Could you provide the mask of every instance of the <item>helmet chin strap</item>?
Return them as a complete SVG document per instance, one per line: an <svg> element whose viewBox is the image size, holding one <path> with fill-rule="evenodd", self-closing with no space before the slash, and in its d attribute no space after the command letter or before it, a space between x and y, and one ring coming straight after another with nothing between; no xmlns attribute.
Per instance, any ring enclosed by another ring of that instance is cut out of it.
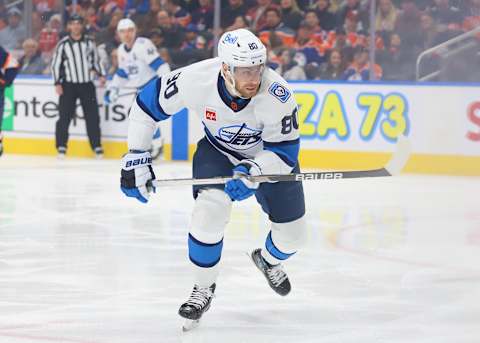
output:
<svg viewBox="0 0 480 343"><path fill-rule="evenodd" d="M249 99L244 97L240 94L240 92L236 89L235 80L235 79L231 71L231 70L230 66L229 69L226 73L222 67L221 72L223 79L224 77L226 87L228 92L233 96L238 97L244 99Z"/></svg>

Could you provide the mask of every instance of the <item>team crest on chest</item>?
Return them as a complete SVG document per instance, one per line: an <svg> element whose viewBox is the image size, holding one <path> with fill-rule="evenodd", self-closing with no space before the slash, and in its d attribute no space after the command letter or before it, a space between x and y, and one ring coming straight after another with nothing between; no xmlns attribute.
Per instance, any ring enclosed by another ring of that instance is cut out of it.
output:
<svg viewBox="0 0 480 343"><path fill-rule="evenodd" d="M231 148L235 150L245 150L249 149L261 142L261 135L262 131L254 128L249 128L245 123L242 125L234 125L222 127L219 129L217 134L215 138L224 143Z"/></svg>
<svg viewBox="0 0 480 343"><path fill-rule="evenodd" d="M214 121L218 120L216 118L216 110L215 110L211 108L206 108L205 111L205 119L207 120Z"/></svg>

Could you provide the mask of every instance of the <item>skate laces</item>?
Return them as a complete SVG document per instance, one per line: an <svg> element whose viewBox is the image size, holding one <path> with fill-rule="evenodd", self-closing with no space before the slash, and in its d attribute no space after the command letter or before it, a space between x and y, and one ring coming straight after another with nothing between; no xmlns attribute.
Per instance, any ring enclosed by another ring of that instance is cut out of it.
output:
<svg viewBox="0 0 480 343"><path fill-rule="evenodd" d="M283 283L287 278L287 276L283 269L283 267L279 264L267 269L267 273L270 280L276 287Z"/></svg>
<svg viewBox="0 0 480 343"><path fill-rule="evenodd" d="M196 286L195 286L192 292L192 293L186 303L189 305L193 305L194 307L201 308L205 306L213 295L214 295L209 286L204 288Z"/></svg>

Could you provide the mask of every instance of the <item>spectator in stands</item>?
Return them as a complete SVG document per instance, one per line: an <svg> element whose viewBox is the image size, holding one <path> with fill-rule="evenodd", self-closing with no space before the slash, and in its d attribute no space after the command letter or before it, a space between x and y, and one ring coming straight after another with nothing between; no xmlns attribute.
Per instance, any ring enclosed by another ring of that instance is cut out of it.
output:
<svg viewBox="0 0 480 343"><path fill-rule="evenodd" d="M61 18L59 14L57 14L52 16L47 24L41 31L39 37L39 50L45 55L51 56L55 47L58 42L59 38L59 33L60 35L59 29L61 26Z"/></svg>
<svg viewBox="0 0 480 343"><path fill-rule="evenodd" d="M325 60L325 55L327 48L320 43L313 35L311 28L304 22L302 22L297 32L295 43L293 47L298 52L303 53L306 59L306 64L316 63L318 65L322 64Z"/></svg>
<svg viewBox="0 0 480 343"><path fill-rule="evenodd" d="M150 1L148 0L126 0L125 10L125 17L138 18L139 16L141 17L145 15L149 12L150 8Z"/></svg>
<svg viewBox="0 0 480 343"><path fill-rule="evenodd" d="M378 32L391 32L395 29L395 25L397 18L397 10L391 0L380 0L377 11L375 25L375 30Z"/></svg>
<svg viewBox="0 0 480 343"><path fill-rule="evenodd" d="M345 21L345 27L344 25L346 35L347 43L350 46L354 48L358 46L367 46L367 38L363 31L356 15L351 12L347 17Z"/></svg>
<svg viewBox="0 0 480 343"><path fill-rule="evenodd" d="M196 25L198 30L202 31L214 28L213 27L214 13L214 9L212 4L212 0L199 0L199 6L192 14L192 22Z"/></svg>
<svg viewBox="0 0 480 343"><path fill-rule="evenodd" d="M265 43L270 40L271 36L277 36L285 47L292 47L294 43L295 39L295 32L290 28L286 27L282 21L281 14L280 10L275 8L269 8L266 12L266 24L263 30L259 34L259 38Z"/></svg>
<svg viewBox="0 0 480 343"><path fill-rule="evenodd" d="M235 20L233 24L225 29L227 31L231 31L236 30L242 28L247 28L248 30L249 24L245 16L238 16Z"/></svg>
<svg viewBox="0 0 480 343"><path fill-rule="evenodd" d="M398 33L404 46L408 47L413 50L418 51L421 45L421 37L419 33L419 28L421 25L421 13L417 7L414 0L403 0L402 5L402 11L398 14L395 30L396 33Z"/></svg>
<svg viewBox="0 0 480 343"><path fill-rule="evenodd" d="M259 32L263 29L266 24L266 10L269 8L278 8L278 6L272 3L272 0L257 0L257 5L252 8L247 12L246 17L250 22L250 26L253 31Z"/></svg>
<svg viewBox="0 0 480 343"><path fill-rule="evenodd" d="M247 11L247 7L244 2L244 0L228 0L228 5L225 6L222 11L221 24L222 28L225 28L233 24L234 20L239 16L245 16Z"/></svg>
<svg viewBox="0 0 480 343"><path fill-rule="evenodd" d="M402 46L401 38L398 34L394 33L391 35L389 47L385 52L381 61L383 69L383 78L386 80L414 80L415 77L414 72L414 65L415 55L413 51Z"/></svg>
<svg viewBox="0 0 480 343"><path fill-rule="evenodd" d="M463 23L463 28L465 31L469 31L480 25L480 0L471 0L464 6L463 11L464 20Z"/></svg>
<svg viewBox="0 0 480 343"><path fill-rule="evenodd" d="M301 62L298 61L302 58L300 55L296 55L296 51L293 49L287 49L282 49L279 55L280 60L280 64L276 70L279 74L287 80L306 80L306 75L302 65L301 65L304 60Z"/></svg>
<svg viewBox="0 0 480 343"><path fill-rule="evenodd" d="M187 11L179 5L181 1L177 0L167 0L166 8L168 13L172 16L173 20L174 23L178 24L183 27L187 27L187 25L191 23L192 18L189 12Z"/></svg>
<svg viewBox="0 0 480 343"><path fill-rule="evenodd" d="M461 13L458 8L451 6L449 0L435 0L435 5L431 8L429 12L434 20L439 35L439 39L443 41L447 41L460 33L462 21Z"/></svg>
<svg viewBox="0 0 480 343"><path fill-rule="evenodd" d="M331 48L332 41L334 38L334 32L330 32L322 29L316 11L312 10L308 10L305 14L305 18L304 22L310 29L312 33L313 38L321 44L323 48L327 49Z"/></svg>
<svg viewBox="0 0 480 343"><path fill-rule="evenodd" d="M420 46L421 50L426 50L440 43L439 39L438 34L437 28L430 14L425 13L421 15L421 24L419 33L421 37L421 44Z"/></svg>
<svg viewBox="0 0 480 343"><path fill-rule="evenodd" d="M323 64L320 69L320 79L325 80L339 80L343 77L345 69L346 64L341 51L337 49L334 49L329 52L328 62Z"/></svg>
<svg viewBox="0 0 480 343"><path fill-rule="evenodd" d="M114 40L116 33L116 29L119 21L123 18L123 14L121 10L117 8L113 13L111 17L107 27L103 28L100 32L97 33L95 37L96 39L96 43L100 45Z"/></svg>
<svg viewBox="0 0 480 343"><path fill-rule="evenodd" d="M41 53L38 49L39 45L36 40L29 38L24 41L22 45L23 49L23 56L19 59L20 67L19 74L28 74L32 75L43 74L49 74L48 66L42 58Z"/></svg>
<svg viewBox="0 0 480 343"><path fill-rule="evenodd" d="M163 30L160 28L156 29L155 29L150 32L149 37L152 42L156 47L158 50L164 46L164 45L165 38Z"/></svg>
<svg viewBox="0 0 480 343"><path fill-rule="evenodd" d="M366 81L370 80L370 71L369 52L365 47L359 46L354 50L353 62L350 65L345 71L342 77L343 80L352 81ZM378 80L382 78L382 68L377 64L375 64L374 69L374 73L373 80Z"/></svg>
<svg viewBox="0 0 480 343"><path fill-rule="evenodd" d="M323 30L330 31L335 29L336 25L336 18L334 14L331 9L331 5L330 0L318 0L312 8L315 10L321 26Z"/></svg>
<svg viewBox="0 0 480 343"><path fill-rule="evenodd" d="M157 15L160 10L163 10L160 1L162 0L150 0L150 9L146 15L140 20L136 20L137 30L137 34L140 36L148 36L152 29L157 26Z"/></svg>
<svg viewBox="0 0 480 343"><path fill-rule="evenodd" d="M346 0L344 5L338 12L337 23L337 27L344 27L346 19L350 17L354 16L358 18L358 22L360 26L360 30L367 31L368 27L369 20L368 13L362 6L360 0Z"/></svg>
<svg viewBox="0 0 480 343"><path fill-rule="evenodd" d="M288 27L294 30L298 29L300 24L303 19L303 12L299 8L297 4L296 0L281 0L280 5L283 23Z"/></svg>
<svg viewBox="0 0 480 343"><path fill-rule="evenodd" d="M32 38L38 41L41 30L46 26L45 22L42 18L42 16L39 12L32 11L31 16L31 38ZM43 18L47 18L45 17L43 17Z"/></svg>
<svg viewBox="0 0 480 343"><path fill-rule="evenodd" d="M161 10L163 11L158 12L157 17L157 25L163 30L165 39L165 47L172 49L179 49L182 45L184 41L185 37L185 32L183 28L178 24L174 24L172 19L170 15L169 15L167 11Z"/></svg>
<svg viewBox="0 0 480 343"><path fill-rule="evenodd" d="M4 49L9 50L13 50L19 48L21 44L26 38L26 29L22 21L22 14L20 10L16 7L12 7L7 11L8 19L8 26L0 31L0 44Z"/></svg>
<svg viewBox="0 0 480 343"><path fill-rule="evenodd" d="M50 16L56 13L60 12L60 2L55 0L33 0L33 6L35 11L41 15L43 20L46 21L50 18Z"/></svg>
<svg viewBox="0 0 480 343"><path fill-rule="evenodd" d="M85 34L88 34L93 36L101 30L101 29L97 23L97 13L95 8L93 7L89 7L86 9L85 20L85 26L84 30Z"/></svg>

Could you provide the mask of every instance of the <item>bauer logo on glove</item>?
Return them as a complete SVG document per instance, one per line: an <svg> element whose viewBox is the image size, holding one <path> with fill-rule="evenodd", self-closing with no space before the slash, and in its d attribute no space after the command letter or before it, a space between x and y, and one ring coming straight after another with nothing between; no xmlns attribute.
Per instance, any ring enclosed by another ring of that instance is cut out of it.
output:
<svg viewBox="0 0 480 343"><path fill-rule="evenodd" d="M123 164L124 166L121 171L121 190L126 196L135 198L143 203L147 203L151 192L155 192L155 186L154 188L151 181L155 179L155 175L151 166L152 160L150 153L141 151L132 151L123 157Z"/></svg>

